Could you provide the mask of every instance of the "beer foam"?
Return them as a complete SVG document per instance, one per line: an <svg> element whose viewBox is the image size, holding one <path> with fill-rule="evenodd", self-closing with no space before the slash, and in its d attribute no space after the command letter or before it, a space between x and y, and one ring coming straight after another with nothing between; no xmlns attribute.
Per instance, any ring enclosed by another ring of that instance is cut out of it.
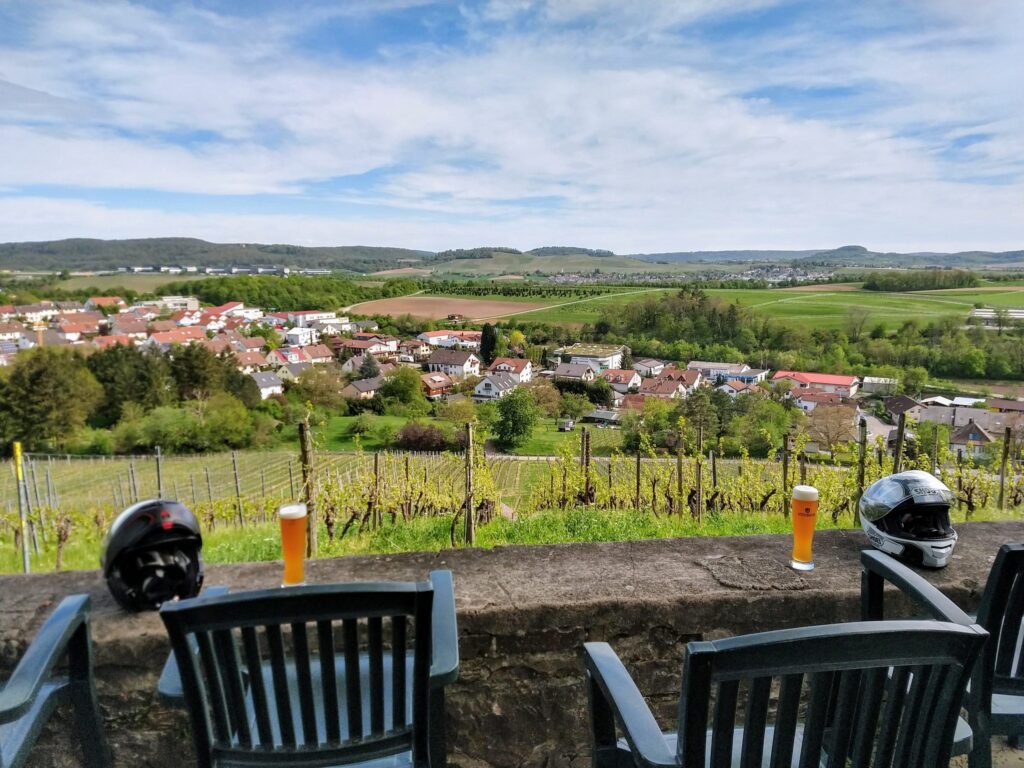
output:
<svg viewBox="0 0 1024 768"><path fill-rule="evenodd" d="M278 513L281 519L299 519L307 516L307 507L305 503L295 503L281 506Z"/></svg>
<svg viewBox="0 0 1024 768"><path fill-rule="evenodd" d="M819 492L815 487L806 485L798 485L793 488L792 498L795 500L806 501L818 501L819 497Z"/></svg>

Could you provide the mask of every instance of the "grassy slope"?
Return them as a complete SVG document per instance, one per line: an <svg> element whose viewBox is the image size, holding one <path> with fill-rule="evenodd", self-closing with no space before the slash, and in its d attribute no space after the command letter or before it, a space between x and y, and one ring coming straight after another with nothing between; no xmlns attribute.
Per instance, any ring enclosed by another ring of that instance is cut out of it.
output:
<svg viewBox="0 0 1024 768"><path fill-rule="evenodd" d="M173 282L188 281L206 279L209 275L184 274L180 275L158 274L117 274L113 275L75 276L59 283L59 287L66 290L78 290L93 287L100 289L105 289L121 288L134 290L141 293L153 292L159 290L163 285Z"/></svg>

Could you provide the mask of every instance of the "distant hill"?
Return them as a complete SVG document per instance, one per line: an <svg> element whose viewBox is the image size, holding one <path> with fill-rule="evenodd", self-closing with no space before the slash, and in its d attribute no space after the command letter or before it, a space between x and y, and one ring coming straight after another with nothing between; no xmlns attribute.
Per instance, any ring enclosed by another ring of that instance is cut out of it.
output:
<svg viewBox="0 0 1024 768"><path fill-rule="evenodd" d="M698 251L632 254L631 257L643 261L665 263L711 262L719 263L732 261L757 262L786 262L820 253L816 250L726 250L724 251Z"/></svg>
<svg viewBox="0 0 1024 768"><path fill-rule="evenodd" d="M792 262L805 265L817 265L837 267L912 267L935 266L949 267L972 266L1024 266L1024 250L1003 252L972 251L947 253L933 252L914 252L908 253L876 252L859 245L847 245L836 248L816 250L768 250L704 251L636 254L631 257L644 261L662 263L713 262L719 263L733 261L756 262Z"/></svg>
<svg viewBox="0 0 1024 768"><path fill-rule="evenodd" d="M371 272L434 257L433 252L397 248L362 246L308 247L279 244L214 243L192 238L151 238L120 240L79 239L0 244L0 268L32 270L104 270L135 266L184 266L275 265L299 268L324 268L356 272Z"/></svg>
<svg viewBox="0 0 1024 768"><path fill-rule="evenodd" d="M526 253L538 256L555 256L578 255L585 255L597 257L610 257L615 255L612 251L599 249L591 249L579 247L565 246L545 246L547 247L534 248Z"/></svg>

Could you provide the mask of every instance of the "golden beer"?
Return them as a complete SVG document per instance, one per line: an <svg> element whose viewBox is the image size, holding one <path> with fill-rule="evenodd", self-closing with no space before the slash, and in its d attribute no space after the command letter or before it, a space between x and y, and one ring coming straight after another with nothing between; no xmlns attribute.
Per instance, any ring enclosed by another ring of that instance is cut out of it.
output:
<svg viewBox="0 0 1024 768"><path fill-rule="evenodd" d="M798 485L793 488L792 500L793 550L792 549L791 567L798 570L812 570L815 565L813 561L812 544L816 521L819 495L817 489L812 486Z"/></svg>
<svg viewBox="0 0 1024 768"><path fill-rule="evenodd" d="M291 586L303 584L305 580L304 575L304 558L306 549L307 527L307 509L305 503L297 503L282 506L279 510L284 571L282 586Z"/></svg>

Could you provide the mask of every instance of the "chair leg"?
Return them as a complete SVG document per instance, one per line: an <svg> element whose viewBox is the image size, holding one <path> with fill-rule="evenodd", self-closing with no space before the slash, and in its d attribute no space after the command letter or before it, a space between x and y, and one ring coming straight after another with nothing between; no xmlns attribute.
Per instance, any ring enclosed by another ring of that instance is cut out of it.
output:
<svg viewBox="0 0 1024 768"><path fill-rule="evenodd" d="M73 716L73 725L76 738L83 748L83 763L88 768L105 768L112 764L112 758L105 734L104 725L94 686L89 682L81 681L72 696Z"/></svg>
<svg viewBox="0 0 1024 768"><path fill-rule="evenodd" d="M1008 736L1008 742L1010 747L1014 749L1020 749L1024 748L1024 736L1018 735Z"/></svg>
<svg viewBox="0 0 1024 768"><path fill-rule="evenodd" d="M592 768L617 768L619 760L616 738L614 715L610 707L598 685L588 672L587 677L588 698L590 714L592 759Z"/></svg>
<svg viewBox="0 0 1024 768"><path fill-rule="evenodd" d="M429 739L429 753L431 768L444 768L447 764L446 727L445 694L444 687L432 688L430 692Z"/></svg>

